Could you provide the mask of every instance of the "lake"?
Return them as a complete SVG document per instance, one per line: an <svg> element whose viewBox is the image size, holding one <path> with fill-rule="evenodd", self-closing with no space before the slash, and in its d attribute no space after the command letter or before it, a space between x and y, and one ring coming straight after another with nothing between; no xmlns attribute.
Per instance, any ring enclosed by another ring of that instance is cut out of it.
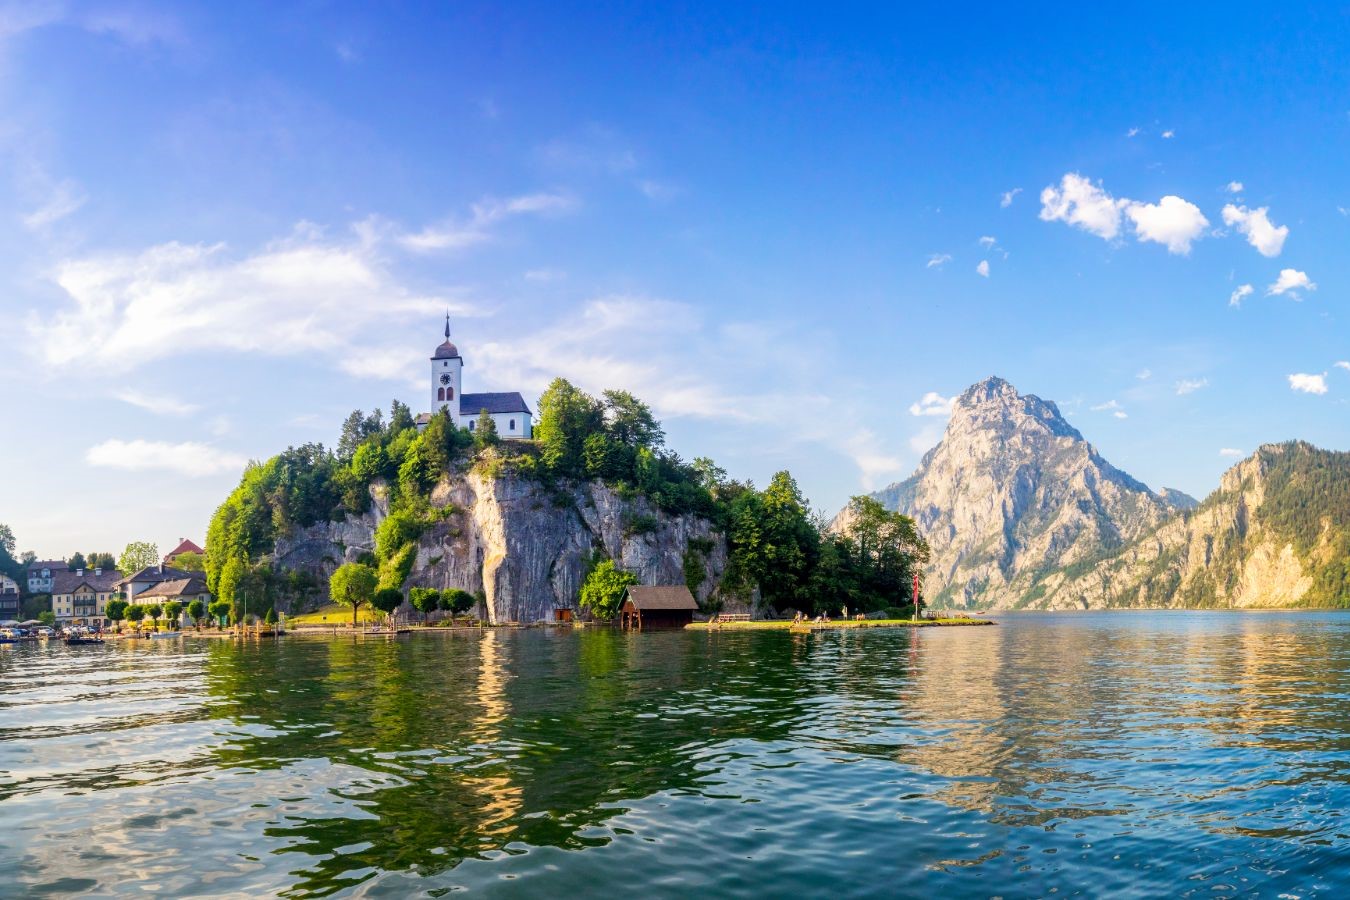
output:
<svg viewBox="0 0 1350 900"><path fill-rule="evenodd" d="M491 895L920 896L1171 895L1343 896L1350 875L1350 614L1204 612L1002 616L997 627L782 634L532 630L413 635L391 640L293 637L263 644L191 639L140 646L4 648L0 665L0 895L432 896L463 889Z"/></svg>

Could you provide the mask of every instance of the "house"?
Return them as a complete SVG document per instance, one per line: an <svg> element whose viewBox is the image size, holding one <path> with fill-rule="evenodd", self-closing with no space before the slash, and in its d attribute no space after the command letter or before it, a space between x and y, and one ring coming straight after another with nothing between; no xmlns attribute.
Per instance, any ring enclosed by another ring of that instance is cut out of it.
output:
<svg viewBox="0 0 1350 900"><path fill-rule="evenodd" d="M165 581L198 577L201 574L179 569L163 564L146 567L133 574L118 581L116 587L129 602L140 602L139 595Z"/></svg>
<svg viewBox="0 0 1350 900"><path fill-rule="evenodd" d="M120 572L97 568L92 570L80 569L54 573L51 592L52 598L52 610L59 624L90 625L103 626L107 624L106 615L106 603L117 595Z"/></svg>
<svg viewBox="0 0 1350 900"><path fill-rule="evenodd" d="M20 588L18 583L7 576L0 574L0 621L18 620L20 615L21 607Z"/></svg>
<svg viewBox="0 0 1350 900"><path fill-rule="evenodd" d="M180 623L186 617L188 604L194 600L201 600L208 607L213 598L207 589L204 576L196 574L185 578L175 578L163 580L141 591L136 597L135 602L142 604L162 604L175 600L181 604Z"/></svg>
<svg viewBox="0 0 1350 900"><path fill-rule="evenodd" d="M180 538L180 541L173 551L166 555L163 560L164 564L168 566L176 566L178 557L185 553L190 553L205 557L205 550L189 539Z"/></svg>
<svg viewBox="0 0 1350 900"><path fill-rule="evenodd" d="M687 586L640 586L634 585L627 588L626 597L621 609L622 623L625 628L684 627L692 622L694 613L699 609L697 603Z"/></svg>
<svg viewBox="0 0 1350 900"><path fill-rule="evenodd" d="M54 573L70 571L66 561L62 560L35 561L27 566L27 582L29 592L35 594L43 593L48 594L52 592Z"/></svg>
<svg viewBox="0 0 1350 900"><path fill-rule="evenodd" d="M485 410L495 423L498 435L506 439L529 439L532 435L532 413L519 392L461 393L464 362L455 344L450 341L449 315L444 326L445 341L436 348L431 359L431 412L420 414L415 421L419 429L424 428L435 414L443 410L449 415L452 424L461 428L476 429L478 418Z"/></svg>

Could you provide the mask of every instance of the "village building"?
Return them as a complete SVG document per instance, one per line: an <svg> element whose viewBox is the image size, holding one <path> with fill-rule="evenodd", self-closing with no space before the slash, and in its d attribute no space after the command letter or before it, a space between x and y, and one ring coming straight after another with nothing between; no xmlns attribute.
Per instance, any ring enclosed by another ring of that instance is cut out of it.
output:
<svg viewBox="0 0 1350 900"><path fill-rule="evenodd" d="M69 571L68 563L63 559L59 560L35 561L27 566L27 576L28 592L35 594L51 594L55 573Z"/></svg>
<svg viewBox="0 0 1350 900"><path fill-rule="evenodd" d="M64 625L95 625L101 627L107 625L106 614L107 602L117 596L120 572L97 568L92 570L81 569L54 573L51 592L52 600L52 610L58 623Z"/></svg>
<svg viewBox="0 0 1350 900"><path fill-rule="evenodd" d="M16 621L19 617L21 606L20 588L18 583L8 576L0 574L0 622Z"/></svg>
<svg viewBox="0 0 1350 900"><path fill-rule="evenodd" d="M115 585L128 602L141 602L139 598L141 594L157 586L163 582L172 580L189 579L200 576L201 574L175 568L164 563L146 567L133 574L119 580Z"/></svg>
<svg viewBox="0 0 1350 900"><path fill-rule="evenodd" d="M476 430L478 418L485 410L493 420L499 437L506 439L529 439L532 435L532 413L519 392L462 393L464 362L455 344L450 341L450 323L447 314L444 333L445 341L436 348L431 359L431 412L419 415L416 421L419 429L424 428L433 415L443 410L449 415L451 423L457 427Z"/></svg>
<svg viewBox="0 0 1350 900"><path fill-rule="evenodd" d="M163 561L166 566L176 566L179 557L185 553L191 553L205 558L205 550L194 542L188 539L180 538L180 542L175 549L165 556Z"/></svg>
<svg viewBox="0 0 1350 900"><path fill-rule="evenodd" d="M630 585L627 589L625 600L621 607L622 624L626 628L683 627L693 622L693 615L698 609L697 603L687 586L646 586Z"/></svg>
<svg viewBox="0 0 1350 900"><path fill-rule="evenodd" d="M207 588L204 576L197 574L184 578L172 578L163 580L141 591L136 597L135 602L142 604L163 604L173 600L179 602L182 607L177 625L187 621L187 606L194 600L201 600L207 607L213 599Z"/></svg>

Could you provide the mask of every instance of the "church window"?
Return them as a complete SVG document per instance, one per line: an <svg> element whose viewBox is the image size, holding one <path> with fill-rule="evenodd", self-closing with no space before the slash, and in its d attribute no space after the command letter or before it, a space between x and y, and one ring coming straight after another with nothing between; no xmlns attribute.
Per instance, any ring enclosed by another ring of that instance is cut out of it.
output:
<svg viewBox="0 0 1350 900"><path fill-rule="evenodd" d="M475 430L476 421L471 419L469 422L469 430L471 431Z"/></svg>
<svg viewBox="0 0 1350 900"><path fill-rule="evenodd" d="M515 421L516 420L513 419L509 420L509 430L515 431Z"/></svg>
<svg viewBox="0 0 1350 900"><path fill-rule="evenodd" d="M454 390L452 386L446 388L446 400L454 400Z"/></svg>
<svg viewBox="0 0 1350 900"><path fill-rule="evenodd" d="M438 401L445 401L445 392L444 388L439 388L437 397Z"/></svg>

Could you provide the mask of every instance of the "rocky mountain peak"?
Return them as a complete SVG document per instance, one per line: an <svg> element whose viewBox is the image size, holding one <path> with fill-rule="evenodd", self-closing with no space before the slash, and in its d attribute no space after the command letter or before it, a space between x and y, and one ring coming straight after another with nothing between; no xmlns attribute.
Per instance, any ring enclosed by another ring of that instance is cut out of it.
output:
<svg viewBox="0 0 1350 900"><path fill-rule="evenodd" d="M1030 394L1022 394L1009 382L999 376L991 376L966 389L953 403L952 420L948 428L949 433L967 426L982 427L996 426L1002 430L1032 427L1042 429L1053 435L1082 439L1081 434L1065 420L1055 404Z"/></svg>

